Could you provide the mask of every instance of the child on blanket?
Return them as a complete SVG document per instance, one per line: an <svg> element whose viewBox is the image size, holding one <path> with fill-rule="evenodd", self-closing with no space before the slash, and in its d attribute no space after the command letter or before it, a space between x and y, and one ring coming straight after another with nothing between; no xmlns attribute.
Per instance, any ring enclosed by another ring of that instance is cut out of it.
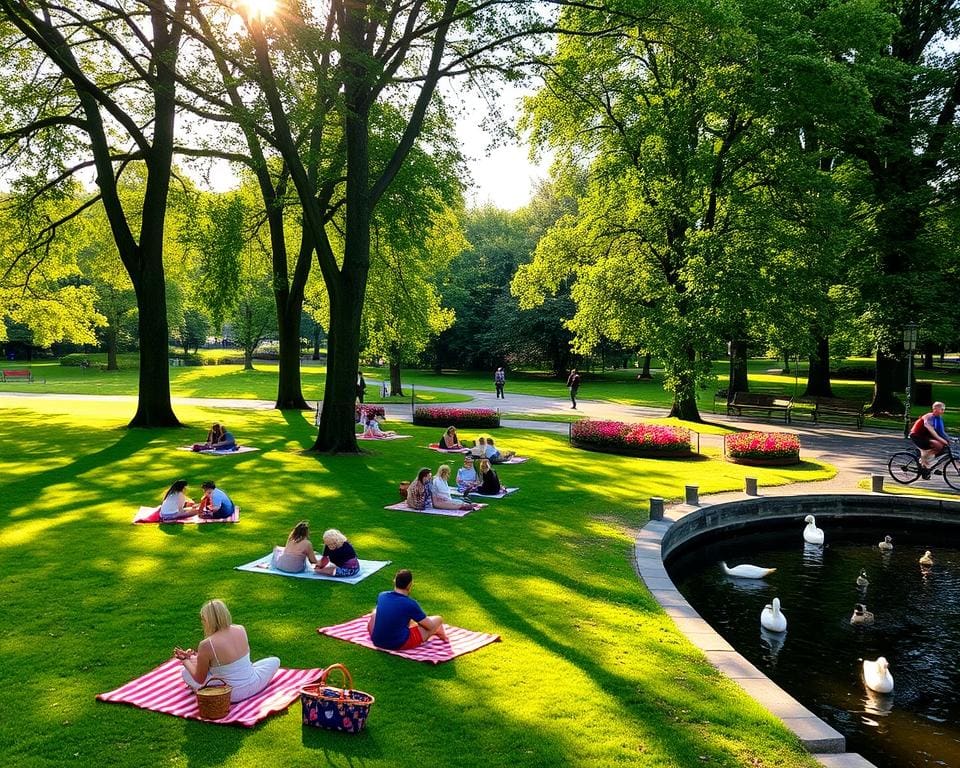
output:
<svg viewBox="0 0 960 768"><path fill-rule="evenodd" d="M195 691L212 678L220 678L232 687L230 699L232 703L252 697L266 688L279 668L280 660L276 657L268 657L253 663L250 659L250 648L245 628L240 625L234 625L229 610L223 601L215 599L204 604L200 611L200 617L205 637L199 644L197 650L175 647L174 655L183 665L182 676L187 685Z"/></svg>
<svg viewBox="0 0 960 768"><path fill-rule="evenodd" d="M408 487L406 503L409 508L414 510L439 509L470 511L477 509L475 505L471 503L453 501L450 497L445 498L434 495L431 470L425 467L419 471L417 477Z"/></svg>
<svg viewBox="0 0 960 768"><path fill-rule="evenodd" d="M427 616L418 603L409 596L413 579L411 571L402 568L395 577L393 590L381 592L377 600L377 606L372 612L367 626L372 642L378 647L393 650L408 650L418 647L435 635L443 641L448 642L441 615Z"/></svg>
<svg viewBox="0 0 960 768"><path fill-rule="evenodd" d="M167 522L183 518L192 517L198 512L198 505L185 495L185 490L188 485L187 480L177 480L169 487L164 496L159 510L161 522Z"/></svg>
<svg viewBox="0 0 960 768"><path fill-rule="evenodd" d="M338 529L329 529L323 533L324 548L320 562L315 567L315 572L330 576L348 578L355 576L360 572L360 564L353 547L344 535Z"/></svg>

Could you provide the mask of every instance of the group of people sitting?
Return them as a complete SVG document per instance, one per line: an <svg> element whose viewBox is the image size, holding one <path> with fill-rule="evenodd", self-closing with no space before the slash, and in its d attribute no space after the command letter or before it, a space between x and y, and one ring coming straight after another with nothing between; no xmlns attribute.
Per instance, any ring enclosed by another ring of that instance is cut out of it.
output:
<svg viewBox="0 0 960 768"><path fill-rule="evenodd" d="M450 485L451 469L448 464L441 464L434 476L429 467L422 468L407 489L406 503L409 508L419 510L430 509L473 510L478 507L470 501L469 494L474 493L492 496L500 494L504 489L497 474L487 459L481 459L477 470L472 454L467 454L464 458L464 464L456 473L456 487L461 495L461 499L453 499Z"/></svg>
<svg viewBox="0 0 960 768"><path fill-rule="evenodd" d="M211 519L229 518L235 513L235 505L226 493L221 489L217 488L214 482L209 480L202 483L203 495L199 502L195 502L185 495L188 481L180 479L174 482L165 493L160 506L160 518L163 523L189 517L198 516Z"/></svg>
<svg viewBox="0 0 960 768"><path fill-rule="evenodd" d="M302 520L296 524L290 533L284 547L275 547L273 566L278 570L290 573L299 573L305 570L308 563L312 565L315 572L324 575L343 578L349 578L357 575L360 570L360 564L353 546L342 532L336 529L329 529L324 532L322 538L324 546L319 560L309 537L310 533L308 521Z"/></svg>
<svg viewBox="0 0 960 768"><path fill-rule="evenodd" d="M192 450L196 452L208 450L236 450L238 446L233 434L219 423L214 423L208 433L205 443L197 443L192 445Z"/></svg>
<svg viewBox="0 0 960 768"><path fill-rule="evenodd" d="M200 608L200 619L204 636L195 649L176 646L173 652L182 665L182 678L191 689L197 690L216 678L233 687L230 697L232 704L255 696L267 687L279 668L280 659L272 655L252 663L249 641L244 626L233 623L231 613L223 600L213 598ZM395 576L393 590L384 591L379 594L367 626L372 642L378 647L391 650L408 650L418 646L435 636L448 642L441 615L428 616L417 602L410 597L413 581L412 572L402 568ZM304 520L294 530L306 524Z"/></svg>
<svg viewBox="0 0 960 768"><path fill-rule="evenodd" d="M455 427L450 425L443 433L438 444L439 448L443 450L469 450L475 458L486 459L494 464L506 462L516 454L512 451L501 452L495 445L493 436L480 436L476 441L474 446L471 450L461 443Z"/></svg>
<svg viewBox="0 0 960 768"><path fill-rule="evenodd" d="M376 416L370 412L364 412L361 416L361 420L364 430L360 437L370 439L378 439L396 436L396 432L387 430L387 431L382 430Z"/></svg>

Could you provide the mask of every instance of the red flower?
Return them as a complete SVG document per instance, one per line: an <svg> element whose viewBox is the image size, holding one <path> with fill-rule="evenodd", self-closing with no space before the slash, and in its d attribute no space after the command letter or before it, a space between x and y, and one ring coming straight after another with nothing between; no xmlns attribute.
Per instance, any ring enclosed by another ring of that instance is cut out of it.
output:
<svg viewBox="0 0 960 768"><path fill-rule="evenodd" d="M744 432L729 434L724 437L725 450L728 455L734 458L799 458L800 448L800 442L798 434L778 432L771 433L757 432Z"/></svg>

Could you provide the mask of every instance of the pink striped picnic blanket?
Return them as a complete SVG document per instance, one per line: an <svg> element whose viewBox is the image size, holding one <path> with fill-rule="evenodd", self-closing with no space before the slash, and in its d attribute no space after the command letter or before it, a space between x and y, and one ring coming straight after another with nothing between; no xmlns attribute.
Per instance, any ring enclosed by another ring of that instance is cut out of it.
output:
<svg viewBox="0 0 960 768"><path fill-rule="evenodd" d="M224 518L203 518L197 515L170 521L164 521L164 524L171 524L175 523L182 524L228 523L236 523L239 519L240 507L236 506L234 513L230 517ZM141 506L131 522L135 524L161 523L159 507L147 507Z"/></svg>
<svg viewBox="0 0 960 768"><path fill-rule="evenodd" d="M283 711L298 698L301 687L317 680L322 669L279 669L265 689L255 696L232 704L226 717L218 720L205 720L200 717L194 692L182 680L180 660L173 658L146 674L112 691L98 695L95 699L106 702L129 704L139 708L212 723L238 725L250 727L272 714Z"/></svg>
<svg viewBox="0 0 960 768"><path fill-rule="evenodd" d="M411 509L404 501L399 503L383 507L387 510L411 512L423 514L459 517L463 517L470 514L471 510L457 510L429 508L420 510L416 509ZM488 506L485 502L474 505L479 509Z"/></svg>
<svg viewBox="0 0 960 768"><path fill-rule="evenodd" d="M401 651L379 648L373 644L367 631L369 613L346 623L317 629L318 633L323 634L376 650L403 657L412 660L437 664L451 660L459 656L476 650L501 639L499 635L472 631L444 624L449 642L444 642L435 636L422 645L414 649Z"/></svg>

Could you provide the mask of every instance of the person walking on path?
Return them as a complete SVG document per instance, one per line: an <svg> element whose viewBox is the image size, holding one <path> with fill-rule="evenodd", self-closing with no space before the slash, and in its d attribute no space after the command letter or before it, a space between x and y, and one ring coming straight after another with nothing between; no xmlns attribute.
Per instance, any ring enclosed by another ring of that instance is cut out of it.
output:
<svg viewBox="0 0 960 768"><path fill-rule="evenodd" d="M356 388L357 394L357 398L360 405L364 405L364 401L366 384L365 380L362 374L362 372L358 372L358 376Z"/></svg>
<svg viewBox="0 0 960 768"><path fill-rule="evenodd" d="M572 404L571 409L577 409L577 401L576 399L581 380L581 376L576 369L572 369L568 377L566 385L570 391L570 396Z"/></svg>
<svg viewBox="0 0 960 768"><path fill-rule="evenodd" d="M500 367L496 369L494 380L496 392L496 398L501 398L505 399L504 391L505 379L505 373L503 367Z"/></svg>

